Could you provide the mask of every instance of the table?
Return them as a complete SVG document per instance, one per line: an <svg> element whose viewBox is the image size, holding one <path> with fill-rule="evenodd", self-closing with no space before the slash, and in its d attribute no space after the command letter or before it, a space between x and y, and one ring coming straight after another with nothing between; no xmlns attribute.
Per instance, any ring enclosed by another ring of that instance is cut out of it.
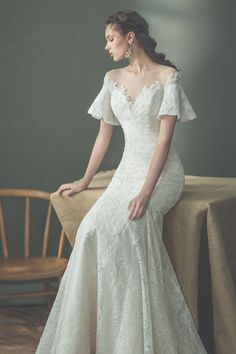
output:
<svg viewBox="0 0 236 354"><path fill-rule="evenodd" d="M225 354L231 354L236 353L236 216L236 178L194 176L186 175L184 192L182 197L174 207L164 216L163 225L163 239L177 275L182 290L195 322L208 353ZM77 229L84 216L107 187L116 169L97 173L86 190L71 197L62 197L57 192L51 193L51 201L70 243L73 247Z"/></svg>

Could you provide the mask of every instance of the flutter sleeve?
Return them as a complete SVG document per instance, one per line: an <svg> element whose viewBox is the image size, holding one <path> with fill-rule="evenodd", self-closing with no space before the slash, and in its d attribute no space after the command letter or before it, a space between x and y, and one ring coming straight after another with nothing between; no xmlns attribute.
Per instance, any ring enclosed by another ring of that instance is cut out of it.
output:
<svg viewBox="0 0 236 354"><path fill-rule="evenodd" d="M157 119L162 119L164 115L177 115L177 122L186 122L198 118L192 107L185 93L181 84L181 79L180 74L177 70L174 73L170 74L167 78L164 83L164 91L162 101L159 110L158 114Z"/></svg>
<svg viewBox="0 0 236 354"><path fill-rule="evenodd" d="M90 106L87 112L89 114L93 117L97 119L101 119L101 118L107 123L113 125L120 125L120 124L118 120L114 114L112 110L111 103L111 94L112 86L107 75L108 74L105 74L102 87L98 94Z"/></svg>

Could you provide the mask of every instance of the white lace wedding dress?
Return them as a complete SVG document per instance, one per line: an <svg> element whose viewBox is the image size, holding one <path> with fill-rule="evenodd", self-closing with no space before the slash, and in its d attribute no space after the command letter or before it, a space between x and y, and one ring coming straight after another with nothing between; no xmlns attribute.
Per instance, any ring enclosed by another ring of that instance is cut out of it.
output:
<svg viewBox="0 0 236 354"><path fill-rule="evenodd" d="M74 246L65 272L62 278L58 292L36 351L37 354L190 354L206 354L205 350L193 321L162 238L163 215L169 211L181 197L184 186L184 170L178 155L172 145L165 166L152 194L147 210L141 218L132 220L128 219L128 204L139 192L143 185L154 150L157 143L161 116L166 115L177 115L177 122L184 122L197 118L183 90L179 72L170 73L164 82L156 81L149 85L144 86L134 102L129 99L125 87L119 85L106 74L100 91L87 112L99 120L102 116L107 123L121 126L124 132L125 146L122 158L108 187L85 216L78 229Z"/></svg>

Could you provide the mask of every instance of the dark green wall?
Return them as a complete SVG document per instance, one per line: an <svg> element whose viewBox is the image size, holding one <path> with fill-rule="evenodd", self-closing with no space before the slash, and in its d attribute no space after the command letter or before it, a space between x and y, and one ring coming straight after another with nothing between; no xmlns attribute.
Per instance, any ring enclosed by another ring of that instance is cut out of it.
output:
<svg viewBox="0 0 236 354"><path fill-rule="evenodd" d="M114 64L104 51L105 44L103 22L109 14L124 8L129 8L139 11L150 23L151 33L158 43L158 50L166 53L167 57L181 68L182 85L199 118L191 122L177 125L174 137L174 144L183 162L186 174L214 176L236 177L236 167L233 159L235 150L235 64L235 3L231 1L157 1L87 1L4 1L0 0L1 44L1 100L0 157L1 161L0 188L35 188L54 192L60 184L81 178L85 170L100 122L86 114L88 108L100 89L104 73L111 68L126 65L126 61ZM116 127L113 140L100 169L115 169L121 157L124 142L121 127ZM15 230L19 229L19 224L15 222Z"/></svg>

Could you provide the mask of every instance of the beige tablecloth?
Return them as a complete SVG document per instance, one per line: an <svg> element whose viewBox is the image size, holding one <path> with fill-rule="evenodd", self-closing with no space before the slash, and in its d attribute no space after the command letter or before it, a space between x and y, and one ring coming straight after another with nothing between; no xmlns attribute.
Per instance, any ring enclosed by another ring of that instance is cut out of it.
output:
<svg viewBox="0 0 236 354"><path fill-rule="evenodd" d="M181 200L164 216L163 233L163 239L173 264L183 292L208 353L225 354L236 354L236 178L206 177L191 176L187 175L185 179L185 189ZM95 175L87 190L70 197L62 197L56 192L51 194L51 201L62 225L71 244L73 246L77 230L82 219L108 185L115 170L101 171Z"/></svg>

